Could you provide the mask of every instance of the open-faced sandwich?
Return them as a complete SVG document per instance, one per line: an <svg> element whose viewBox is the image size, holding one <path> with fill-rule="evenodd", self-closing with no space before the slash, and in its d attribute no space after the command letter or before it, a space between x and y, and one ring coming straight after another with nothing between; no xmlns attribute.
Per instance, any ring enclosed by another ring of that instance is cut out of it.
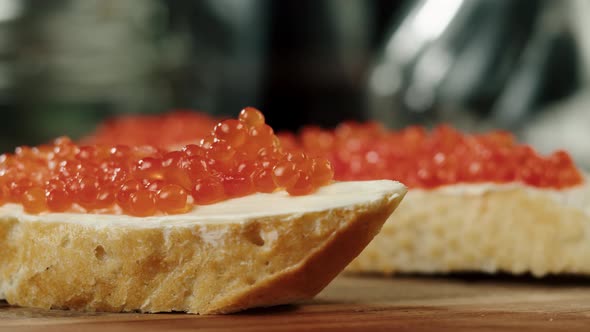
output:
<svg viewBox="0 0 590 332"><path fill-rule="evenodd" d="M353 263L348 267L348 271L388 273L399 272L422 273L477 272L531 273L536 276L561 273L572 274L590 274L590 189L585 178L566 152L560 151L542 157L529 146L518 144L510 134L500 131L477 135L463 134L447 126L439 126L430 132L420 127L410 127L397 132L389 131L374 123L360 124L346 123L331 131L308 127L297 136L285 137L284 143L294 148L300 148L312 155L327 157L334 164L336 180L396 179L408 185L409 192L393 219L386 222L382 231Z"/></svg>
<svg viewBox="0 0 590 332"><path fill-rule="evenodd" d="M17 148L14 154L0 156L0 298L14 305L96 311L135 311L146 312L183 311L202 314L235 312L247 308L288 303L312 297L330 282L373 238L404 196L405 186L389 180L333 182L333 167L325 157L308 157L305 153L286 153L260 112L247 108L238 118L221 122L199 143L172 151L146 146L77 145L66 138L57 139L53 144Z"/></svg>

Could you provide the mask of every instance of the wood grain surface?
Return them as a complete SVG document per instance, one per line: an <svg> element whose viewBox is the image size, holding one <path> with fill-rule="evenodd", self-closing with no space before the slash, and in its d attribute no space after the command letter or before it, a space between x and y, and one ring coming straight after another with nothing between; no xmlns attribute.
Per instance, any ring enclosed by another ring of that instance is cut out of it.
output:
<svg viewBox="0 0 590 332"><path fill-rule="evenodd" d="M579 278L544 279L540 280L522 277L457 276L453 277L399 277L389 278L340 276L314 300L307 303L263 309L257 309L233 315L217 316L199 316L183 314L138 314L82 313L54 310L43 310L11 307L0 301L0 330L13 331L120 331L184 331L197 329L201 331L423 331L557 331L590 331L590 280Z"/></svg>

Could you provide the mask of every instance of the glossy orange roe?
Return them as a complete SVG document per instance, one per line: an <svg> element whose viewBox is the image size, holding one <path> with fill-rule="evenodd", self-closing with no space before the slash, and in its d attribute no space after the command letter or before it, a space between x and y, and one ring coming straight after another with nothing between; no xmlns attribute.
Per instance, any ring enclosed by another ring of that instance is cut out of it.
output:
<svg viewBox="0 0 590 332"><path fill-rule="evenodd" d="M176 111L158 115L130 115L113 118L100 125L92 135L82 140L81 143L87 145L99 144L106 145L115 145L121 143L132 146L145 145L149 145L164 148L168 148L172 146L180 147L182 145L197 141L210 133L211 129L218 121L202 112L188 111Z"/></svg>
<svg viewBox="0 0 590 332"><path fill-rule="evenodd" d="M264 122L264 115L254 108L246 108L240 113L239 118L222 121L209 130L199 144L188 145L180 150L168 151L151 146L103 145L78 146L67 138L59 138L49 145L17 148L14 154L0 155L0 205L10 202L22 204L25 211L29 213L76 211L81 212L112 213L120 209L124 213L141 217L162 214L184 213L190 210L194 204L200 205L213 203L258 192L269 193L282 188L292 195L305 195L332 181L334 172L328 160L322 157L310 158L305 154L284 152L279 140Z"/></svg>
<svg viewBox="0 0 590 332"><path fill-rule="evenodd" d="M565 151L559 151L547 156L541 156L528 145L518 144L512 135L506 132L498 131L477 135L464 134L448 126L442 125L429 132L421 127L409 127L400 131L390 131L375 123L343 123L334 130L325 130L315 127L308 127L302 130L298 136L286 134L280 136L283 146L291 150L303 150L310 155L323 156L327 157L334 167L336 180L394 179L400 181L412 188L433 188L449 184L490 182L497 183L520 182L532 186L544 188L564 188L580 184L583 180L581 173L575 166L570 156ZM330 177L329 170L323 170L324 176ZM315 180L322 175L314 175Z"/></svg>

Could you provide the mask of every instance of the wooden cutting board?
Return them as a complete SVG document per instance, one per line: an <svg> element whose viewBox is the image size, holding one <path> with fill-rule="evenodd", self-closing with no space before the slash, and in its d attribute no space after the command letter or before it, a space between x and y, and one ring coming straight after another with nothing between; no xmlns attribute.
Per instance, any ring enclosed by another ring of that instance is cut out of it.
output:
<svg viewBox="0 0 590 332"><path fill-rule="evenodd" d="M258 309L232 315L218 316L199 316L183 314L87 314L55 310L42 310L10 307L5 303L0 304L0 330L15 331L109 331L183 331L197 329L204 331L362 331L370 330L421 331L551 331L555 330L574 331L590 331L590 279L542 279L477 276L442 277L409 277L382 278L374 277L339 277L314 300L307 303L264 309Z"/></svg>

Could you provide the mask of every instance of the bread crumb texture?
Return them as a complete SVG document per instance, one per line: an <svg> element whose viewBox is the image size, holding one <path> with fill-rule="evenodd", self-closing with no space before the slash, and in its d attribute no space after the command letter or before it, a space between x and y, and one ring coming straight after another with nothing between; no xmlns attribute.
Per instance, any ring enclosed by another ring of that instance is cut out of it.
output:
<svg viewBox="0 0 590 332"><path fill-rule="evenodd" d="M550 274L590 274L590 217L581 209L561 204L541 191L529 191L519 187L504 191L488 191L480 195L458 194L442 194L436 191L410 190L392 219L386 222L381 232L347 268L350 272L395 273L422 273L481 272L490 273L503 272L515 274L530 273L535 276L540 277Z"/></svg>

